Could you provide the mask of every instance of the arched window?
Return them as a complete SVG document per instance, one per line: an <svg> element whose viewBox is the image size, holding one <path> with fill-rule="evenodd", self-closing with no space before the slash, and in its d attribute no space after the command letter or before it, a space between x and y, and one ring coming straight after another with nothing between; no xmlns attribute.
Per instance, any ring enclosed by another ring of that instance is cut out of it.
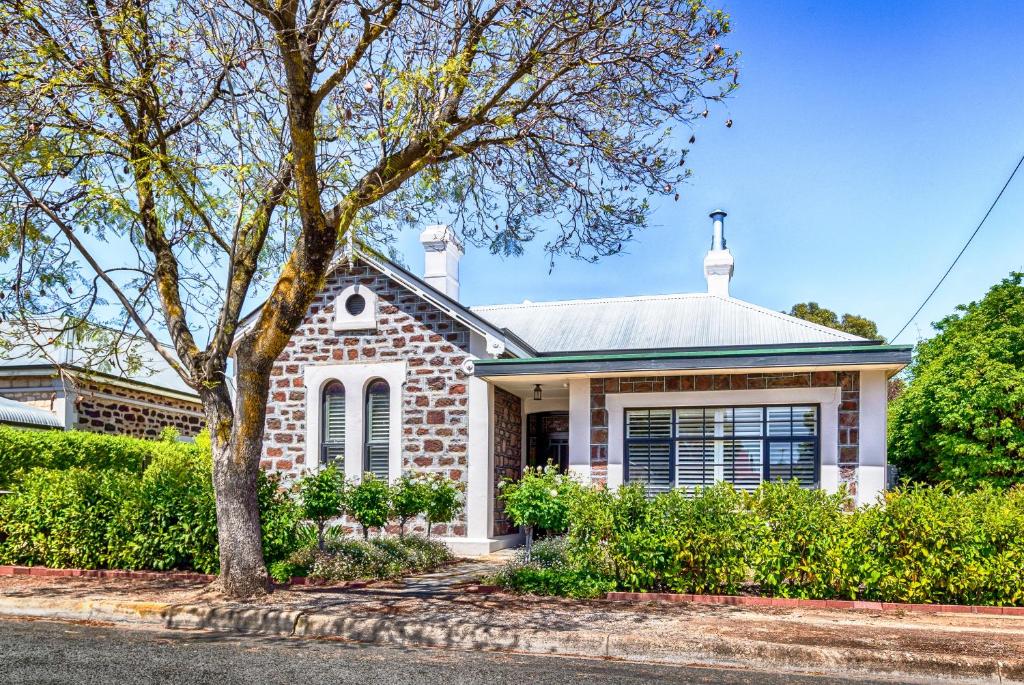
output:
<svg viewBox="0 0 1024 685"><path fill-rule="evenodd" d="M337 381L331 381L324 388L322 392L321 438L320 461L325 464L335 462L341 465L344 460L345 438L345 390L343 384Z"/></svg>
<svg viewBox="0 0 1024 685"><path fill-rule="evenodd" d="M366 393L366 403L364 471L386 480L389 474L390 389L388 383L381 379L370 381Z"/></svg>

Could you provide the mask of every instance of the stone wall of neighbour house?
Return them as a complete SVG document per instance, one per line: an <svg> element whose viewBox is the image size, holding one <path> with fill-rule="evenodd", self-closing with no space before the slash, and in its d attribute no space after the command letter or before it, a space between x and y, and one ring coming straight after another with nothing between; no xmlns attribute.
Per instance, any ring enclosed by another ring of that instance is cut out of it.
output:
<svg viewBox="0 0 1024 685"><path fill-rule="evenodd" d="M316 465L305 463L307 393L304 383L304 367L317 364L361 364L406 360L408 371L405 388L390 388L402 396L402 422L390 429L402 431L402 469L411 471L439 473L458 483L467 483L468 414L467 376L460 367L469 355L470 330L399 283L359 262L334 271L297 330L271 369L271 391L267 409L262 468L282 472L289 479ZM337 295L355 283L366 287L377 296L376 329L335 331L333 325ZM465 516L447 526L435 525L434 534L465 536ZM346 388L347 402L362 402L362 388ZM310 407L319 407L319 398L310 398ZM424 531L423 523L416 523L415 530Z"/></svg>
<svg viewBox="0 0 1024 685"><path fill-rule="evenodd" d="M838 455L840 483L845 483L851 495L856 496L859 450L860 371L818 371L810 372L755 373L602 378L591 380L591 470L593 482L607 482L608 448L608 414L605 401L607 394L765 389L839 387L843 390L838 411Z"/></svg>
<svg viewBox="0 0 1024 685"><path fill-rule="evenodd" d="M205 418L200 401L191 402L137 389L131 389L117 385L90 380L78 380L75 389L75 411L77 418L74 429L152 439L158 438L165 427L175 428L183 438L194 438L205 426Z"/></svg>
<svg viewBox="0 0 1024 685"><path fill-rule="evenodd" d="M495 480L494 535L508 535L516 532L517 528L505 513L503 503L497 496L500 491L499 487L503 480L508 479L516 480L522 476L522 401L519 397L500 388L494 387L494 419L493 423L494 443L494 476Z"/></svg>
<svg viewBox="0 0 1024 685"><path fill-rule="evenodd" d="M41 376L32 376L0 377L0 397L20 402L31 406L49 411L55 411L59 396L58 392L60 380L56 377L40 375Z"/></svg>

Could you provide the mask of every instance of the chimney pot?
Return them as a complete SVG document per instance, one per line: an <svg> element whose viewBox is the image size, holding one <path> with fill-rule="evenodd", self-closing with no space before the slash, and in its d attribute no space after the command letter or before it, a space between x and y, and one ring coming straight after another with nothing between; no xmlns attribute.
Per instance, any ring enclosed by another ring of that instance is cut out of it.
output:
<svg viewBox="0 0 1024 685"><path fill-rule="evenodd" d="M713 222L713 233L711 247L704 260L704 271L708 286L708 294L729 298L729 286L734 270L734 260L728 248L724 234L724 219L728 214L722 210L715 210L709 215Z"/></svg>

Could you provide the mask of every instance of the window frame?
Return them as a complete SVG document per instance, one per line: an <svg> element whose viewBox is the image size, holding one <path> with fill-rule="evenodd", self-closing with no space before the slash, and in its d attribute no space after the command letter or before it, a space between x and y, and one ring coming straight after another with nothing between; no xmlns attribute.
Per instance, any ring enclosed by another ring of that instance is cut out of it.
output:
<svg viewBox="0 0 1024 685"><path fill-rule="evenodd" d="M623 430L622 437L623 441L622 462L624 484L631 483L629 469L629 448L631 444L669 444L669 472L671 480L670 490L681 487L677 481L677 458L678 442L696 440L696 436L679 435L677 411L699 409L705 412L712 410L761 409L761 436L707 436L707 420L702 422L701 442L713 444L715 440L759 440L762 444L761 483L770 482L770 447L772 443L790 444L812 442L814 446L813 473L813 483L807 489L821 489L821 447L822 415L821 402L798 402L763 404L681 405L665 406L640 406L624 408L622 414ZM770 436L768 429L768 408L793 407L804 407L813 407L815 412L815 431L813 435L797 436ZM670 437L648 438L630 438L628 427L629 413L647 411L671 411L670 426ZM719 482L712 480L712 484Z"/></svg>
<svg viewBox="0 0 1024 685"><path fill-rule="evenodd" d="M384 475L374 474L378 479L389 480L390 476L391 444L391 435L394 428L391 420L392 384L383 377L376 376L369 379L364 386L364 396L362 406L363 410L362 461L362 473L372 473L370 461L370 453L371 447L382 446L386 449L387 461L386 471ZM383 383L387 388L386 399L384 410L387 422L387 433L383 440L371 441L372 421L370 405L373 393L371 389L378 383Z"/></svg>
<svg viewBox="0 0 1024 685"><path fill-rule="evenodd" d="M335 441L331 444L340 444L342 450L341 461L342 467L345 462L345 454L348 428L347 421L347 415L348 391L344 384L336 378L328 381L320 388L320 411L319 462L321 466L339 462L337 458L329 459L327 455L328 442L326 439L329 428L327 413L328 409L327 402L329 395L340 394L344 399L342 409L342 431L344 438L339 442ZM327 391L336 385L341 389L340 393Z"/></svg>

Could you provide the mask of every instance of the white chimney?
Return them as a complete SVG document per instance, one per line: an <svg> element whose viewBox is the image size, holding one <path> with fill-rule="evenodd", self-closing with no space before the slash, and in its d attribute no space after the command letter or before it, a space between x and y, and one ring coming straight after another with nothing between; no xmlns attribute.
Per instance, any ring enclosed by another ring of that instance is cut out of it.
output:
<svg viewBox="0 0 1024 685"><path fill-rule="evenodd" d="M733 274L734 266L734 260L726 245L724 234L724 218L728 215L723 210L716 210L709 215L713 220L713 236L711 248L704 260L704 271L708 284L708 293L713 295L729 298L729 284Z"/></svg>
<svg viewBox="0 0 1024 685"><path fill-rule="evenodd" d="M430 225L419 235L425 251L425 261L424 280L430 285L453 300L459 300L459 262L464 253L463 249L451 228L445 225Z"/></svg>

